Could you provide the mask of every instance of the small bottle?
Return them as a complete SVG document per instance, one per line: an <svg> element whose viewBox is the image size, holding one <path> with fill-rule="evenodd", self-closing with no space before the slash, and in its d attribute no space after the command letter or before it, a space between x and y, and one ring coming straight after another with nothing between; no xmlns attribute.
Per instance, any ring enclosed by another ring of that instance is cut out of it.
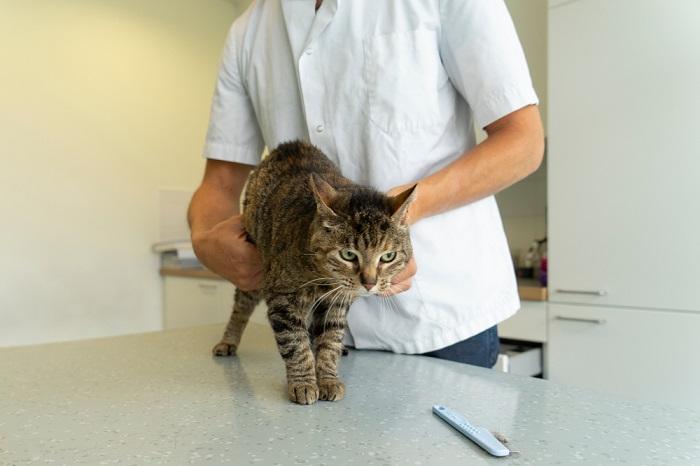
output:
<svg viewBox="0 0 700 466"><path fill-rule="evenodd" d="M539 272L538 277L539 282L542 287L547 287L548 282L547 267L547 257L545 256L540 259L540 268Z"/></svg>
<svg viewBox="0 0 700 466"><path fill-rule="evenodd" d="M546 237L539 241L539 249L540 263L539 272L537 276L539 282L542 287L546 287L548 282L548 276L547 272L548 268L547 249L547 239Z"/></svg>
<svg viewBox="0 0 700 466"><path fill-rule="evenodd" d="M536 277L535 272L535 268L539 262L539 257L538 253L539 243L535 240L529 247L523 258L521 266L521 278L532 278Z"/></svg>

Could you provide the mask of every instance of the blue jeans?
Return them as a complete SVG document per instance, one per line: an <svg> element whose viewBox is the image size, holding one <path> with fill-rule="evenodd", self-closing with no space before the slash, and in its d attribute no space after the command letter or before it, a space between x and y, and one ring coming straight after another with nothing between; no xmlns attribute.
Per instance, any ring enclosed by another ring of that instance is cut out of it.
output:
<svg viewBox="0 0 700 466"><path fill-rule="evenodd" d="M497 329L497 325L490 328L478 334L467 339L446 347L423 354L422 355L443 359L489 368L492 368L496 364L500 346Z"/></svg>

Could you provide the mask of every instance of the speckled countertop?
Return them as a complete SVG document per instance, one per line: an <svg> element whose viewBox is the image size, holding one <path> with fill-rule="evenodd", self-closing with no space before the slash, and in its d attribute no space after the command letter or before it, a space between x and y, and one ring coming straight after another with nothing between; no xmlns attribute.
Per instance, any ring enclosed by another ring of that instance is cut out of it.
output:
<svg viewBox="0 0 700 466"><path fill-rule="evenodd" d="M290 404L286 398L283 366L268 328L251 324L237 358L217 359L210 357L210 348L218 339L222 327L214 326L79 342L0 350L0 464L243 464L474 465L485 464L542 465L557 464L700 465L700 414L691 410L613 400L584 390L423 357L395 355L381 352L354 351L342 361L342 373L348 388L345 400L336 403L320 402L309 407ZM491 458L430 413L432 404L441 403L461 411L474 423L502 432L521 453L504 459Z"/></svg>

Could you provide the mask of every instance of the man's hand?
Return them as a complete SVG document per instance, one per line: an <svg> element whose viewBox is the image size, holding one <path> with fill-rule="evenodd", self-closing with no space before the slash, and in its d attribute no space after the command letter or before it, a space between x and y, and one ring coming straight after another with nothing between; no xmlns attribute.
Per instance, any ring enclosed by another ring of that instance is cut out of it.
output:
<svg viewBox="0 0 700 466"><path fill-rule="evenodd" d="M408 290L411 286L412 279L418 269L414 258L412 257L404 269L391 279L391 286L387 292L382 293L382 296L391 296ZM387 196L394 196L415 185L415 183L411 183L399 186L390 189L387 193ZM408 214L406 220L410 226L414 221L411 210L412 204L409 208Z"/></svg>
<svg viewBox="0 0 700 466"><path fill-rule="evenodd" d="M530 105L517 110L490 124L485 129L488 134L487 139L445 167L426 177L415 181L410 184L394 187L387 193L391 195L397 193L417 182L420 190L420 196L409 206L408 223L413 224L424 218L457 208L496 193L529 175L541 165L544 149L544 138L538 106Z"/></svg>
<svg viewBox="0 0 700 466"><path fill-rule="evenodd" d="M196 255L205 266L217 274L230 281L238 288L244 291L250 291L260 289L262 280L262 263L256 246L246 240L246 234L241 215L235 215L217 224L213 228L192 234L192 242Z"/></svg>
<svg viewBox="0 0 700 466"><path fill-rule="evenodd" d="M404 269L400 272L392 279L390 288L385 292L380 295L384 296L391 296L408 290L411 286L412 279L417 270L417 266L413 256Z"/></svg>
<svg viewBox="0 0 700 466"><path fill-rule="evenodd" d="M215 273L230 281L241 290L248 291L259 289L262 281L262 263L256 247L248 241L239 207L239 200L244 185L252 166L209 159L207 162L204 177L200 186L193 196L188 213L188 219L191 230L191 239L196 255L204 265Z"/></svg>

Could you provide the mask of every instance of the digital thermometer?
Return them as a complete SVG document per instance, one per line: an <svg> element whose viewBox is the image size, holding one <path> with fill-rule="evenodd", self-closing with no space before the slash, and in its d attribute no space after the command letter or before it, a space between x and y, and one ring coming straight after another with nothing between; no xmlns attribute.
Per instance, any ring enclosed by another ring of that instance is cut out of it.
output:
<svg viewBox="0 0 700 466"><path fill-rule="evenodd" d="M493 456L502 457L507 456L512 452L504 445L488 430L482 427L478 427L471 424L458 413L442 405L433 405L432 412L465 436L471 440Z"/></svg>

